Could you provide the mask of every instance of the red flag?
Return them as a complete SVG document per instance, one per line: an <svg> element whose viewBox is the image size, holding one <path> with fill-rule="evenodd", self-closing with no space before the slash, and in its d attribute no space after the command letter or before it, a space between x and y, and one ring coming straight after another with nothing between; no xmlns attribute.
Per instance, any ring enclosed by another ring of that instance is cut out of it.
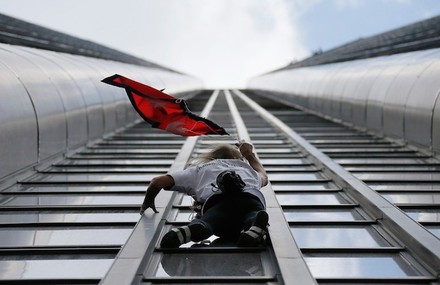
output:
<svg viewBox="0 0 440 285"><path fill-rule="evenodd" d="M184 136L194 136L206 134L216 134L223 135L228 134L224 129L213 122L209 120L196 115L190 112L184 100L175 98L161 91L117 74L101 80L102 82L119 87L125 88L128 96L132 104L141 117L155 128L163 129L172 133Z"/></svg>

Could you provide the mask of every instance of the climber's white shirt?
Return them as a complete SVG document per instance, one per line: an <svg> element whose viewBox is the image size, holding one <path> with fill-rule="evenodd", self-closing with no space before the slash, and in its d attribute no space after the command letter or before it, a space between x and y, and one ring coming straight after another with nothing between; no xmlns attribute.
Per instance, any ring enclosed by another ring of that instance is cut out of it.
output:
<svg viewBox="0 0 440 285"><path fill-rule="evenodd" d="M215 194L219 194L220 192L216 187L216 179L219 173L225 170L233 170L239 175L246 185L243 191L252 194L259 198L263 205L265 205L265 201L264 197L260 191L262 181L260 175L246 162L236 159L217 159L204 164L189 167L184 170L171 173L167 173L174 179L175 185L168 190L185 193L193 197L193 199L202 204L206 202L208 198Z"/></svg>

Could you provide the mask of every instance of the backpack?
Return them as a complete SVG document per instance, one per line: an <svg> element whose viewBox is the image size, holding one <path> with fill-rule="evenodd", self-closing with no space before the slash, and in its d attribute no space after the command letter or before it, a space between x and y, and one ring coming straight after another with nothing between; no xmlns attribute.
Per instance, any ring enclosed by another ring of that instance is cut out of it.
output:
<svg viewBox="0 0 440 285"><path fill-rule="evenodd" d="M241 178L235 171L231 170L225 170L218 175L216 179L216 183L219 190L223 193L229 195L236 194L242 192L246 184L245 184Z"/></svg>

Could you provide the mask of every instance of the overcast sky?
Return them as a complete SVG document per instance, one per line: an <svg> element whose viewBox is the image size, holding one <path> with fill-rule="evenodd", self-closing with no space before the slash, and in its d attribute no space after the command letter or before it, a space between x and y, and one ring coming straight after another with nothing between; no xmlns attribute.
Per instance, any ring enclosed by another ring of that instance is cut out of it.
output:
<svg viewBox="0 0 440 285"><path fill-rule="evenodd" d="M301 60L317 50L326 50L362 37L366 37L421 20L440 15L440 0L118 0L90 0L86 1L70 0L0 0L0 12L15 17L85 39L94 41L148 60L195 76L203 80L207 88L218 87L222 88L245 87L247 80L251 77L286 65L293 60Z"/></svg>

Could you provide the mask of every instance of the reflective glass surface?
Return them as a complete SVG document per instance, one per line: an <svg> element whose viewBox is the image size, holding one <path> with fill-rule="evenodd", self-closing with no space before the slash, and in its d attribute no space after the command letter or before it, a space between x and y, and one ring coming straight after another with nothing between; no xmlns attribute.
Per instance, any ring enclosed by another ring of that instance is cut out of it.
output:
<svg viewBox="0 0 440 285"><path fill-rule="evenodd" d="M363 218L356 212L352 210L318 210L320 211L312 210L297 210L285 209L284 212L286 218L289 222L296 221L348 221L363 220Z"/></svg>
<svg viewBox="0 0 440 285"><path fill-rule="evenodd" d="M305 171L315 171L317 170L316 167L309 165L304 166L290 165L288 166L280 165L278 166L265 166L266 171L268 172L287 171L294 171L298 172Z"/></svg>
<svg viewBox="0 0 440 285"><path fill-rule="evenodd" d="M22 229L15 230L9 229L4 229L0 230L0 246L56 246L95 245L123 245L132 231L132 229L94 229L59 229L54 230L48 229L40 229L36 230Z"/></svg>
<svg viewBox="0 0 440 285"><path fill-rule="evenodd" d="M241 254L237 253L226 254L220 253L203 253L167 254L169 253L163 255L159 266L155 274L156 277L190 276L264 276L266 273L262 263L260 254L256 253L245 253Z"/></svg>
<svg viewBox="0 0 440 285"><path fill-rule="evenodd" d="M179 153L180 149L159 149L155 148L141 149L116 148L97 148L95 149L88 149L81 152L79 153L82 154L99 154L104 153L113 154L117 155L122 153L123 154L127 153L128 154L148 154L152 153L163 154L169 154L173 153L175 154Z"/></svg>
<svg viewBox="0 0 440 285"><path fill-rule="evenodd" d="M87 165L91 166L96 165L169 165L173 163L174 159L138 159L132 160L134 159L119 159L121 158L113 159L100 159L92 158L88 160L79 160L71 159L67 160L57 163L57 165L73 165L77 166L82 165Z"/></svg>
<svg viewBox="0 0 440 285"><path fill-rule="evenodd" d="M387 184L381 183L382 184L368 183L369 187L377 191L396 190L412 190L416 191L421 190L440 190L440 183L435 183L431 184L431 183L426 184L404 183L385 183Z"/></svg>
<svg viewBox="0 0 440 285"><path fill-rule="evenodd" d="M415 181L413 180L420 181L440 181L440 173L430 172L426 173L422 172L398 173L386 173L380 172L376 173L372 172L373 173L368 173L362 172L364 173L354 173L354 175L360 179L365 180L374 180L397 181L403 181L410 180Z"/></svg>
<svg viewBox="0 0 440 285"><path fill-rule="evenodd" d="M267 158L263 158L259 160L261 161L261 162L264 166L269 165L301 165L307 163L307 160L303 159L281 159L283 158L275 159Z"/></svg>
<svg viewBox="0 0 440 285"><path fill-rule="evenodd" d="M320 173L318 172L314 173L310 173L304 172L306 173L268 173L269 180L272 181L295 181L300 180L298 181L305 180L311 180L324 179Z"/></svg>
<svg viewBox="0 0 440 285"><path fill-rule="evenodd" d="M114 167L110 166L106 167L102 166L93 166L91 167L53 167L44 171L46 173L82 173L86 172L91 173L97 173L101 172L102 173L111 172L116 174L120 173L133 172L146 173L150 172L159 173L166 173L170 167L156 166L125 166L127 167L122 166Z"/></svg>
<svg viewBox="0 0 440 285"><path fill-rule="evenodd" d="M328 194L307 194L300 193L296 194L275 194L280 204L284 206L293 205L332 205L349 204L349 202L345 201L341 196L336 193Z"/></svg>
<svg viewBox="0 0 440 285"><path fill-rule="evenodd" d="M383 194L383 197L390 201L390 202L400 204L398 203L419 204L440 204L440 193L426 194L408 194L405 193L401 194Z"/></svg>
<svg viewBox="0 0 440 285"><path fill-rule="evenodd" d="M440 238L440 227L436 226L426 226L427 229L438 238Z"/></svg>
<svg viewBox="0 0 440 285"><path fill-rule="evenodd" d="M406 210L406 212L410 217L419 222L440 222L440 209L435 209L437 210L419 210L421 211L415 210Z"/></svg>
<svg viewBox="0 0 440 285"><path fill-rule="evenodd" d="M56 260L0 260L0 279L82 279L100 279L104 277L113 262L113 259L96 259L74 260L65 260L60 259Z"/></svg>
<svg viewBox="0 0 440 285"><path fill-rule="evenodd" d="M190 222L194 217L195 212L191 211L184 211L180 210L177 214L175 218L174 217L174 221L179 222Z"/></svg>
<svg viewBox="0 0 440 285"><path fill-rule="evenodd" d="M158 174L117 174L111 173L113 174L56 174L38 175L31 177L30 181L37 182L56 182L60 183L77 182L148 182Z"/></svg>
<svg viewBox="0 0 440 285"><path fill-rule="evenodd" d="M359 256L361 257L347 256L342 257L339 256L335 257L305 257L306 262L315 278L363 278L402 278L408 276L419 276L420 274L408 264L408 262L399 256Z"/></svg>
<svg viewBox="0 0 440 285"><path fill-rule="evenodd" d="M186 195L184 196L183 196L181 201L179 205L186 206L190 206L192 205L194 200L193 199L192 197Z"/></svg>
<svg viewBox="0 0 440 285"><path fill-rule="evenodd" d="M360 227L348 226L342 227L330 226L328 227L291 227L291 230L294 236L295 240L301 248L374 248L384 246L390 246L375 230L370 227Z"/></svg>
<svg viewBox="0 0 440 285"><path fill-rule="evenodd" d="M39 192L71 192L75 191L88 192L118 192L137 191L141 191L145 192L148 185L142 186L126 185L122 186L114 185L90 186L82 185L64 185L42 186L31 186L23 185L19 187L13 187L4 192L6 195L8 191L34 192L38 193Z"/></svg>
<svg viewBox="0 0 440 285"><path fill-rule="evenodd" d="M54 195L44 195L39 196L33 195L27 195L25 196L18 196L7 199L0 204L3 205L13 206L28 205L97 205L113 205L126 204L137 205L142 203L143 199L143 195L134 195L130 196L116 195Z"/></svg>
<svg viewBox="0 0 440 285"><path fill-rule="evenodd" d="M288 183L285 184L281 183L275 183L277 182L271 183L271 184L274 191L294 191L323 190L338 189L336 185L330 182L312 183L300 183L302 184Z"/></svg>
<svg viewBox="0 0 440 285"><path fill-rule="evenodd" d="M434 163L438 163L435 159L415 158L399 158L395 157L397 158L367 158L369 159L361 158L336 158L334 159L337 163L342 164L358 164L362 165L371 164L378 164L382 165L387 164L394 164L398 165L407 164L415 164Z"/></svg>
<svg viewBox="0 0 440 285"><path fill-rule="evenodd" d="M115 222L137 222L140 217L139 213L50 213L52 214L44 213L33 213L1 212L0 215L0 223L46 223L53 222L60 223L64 222L69 223L73 222L80 223L84 222L87 223L106 222L110 223Z"/></svg>

